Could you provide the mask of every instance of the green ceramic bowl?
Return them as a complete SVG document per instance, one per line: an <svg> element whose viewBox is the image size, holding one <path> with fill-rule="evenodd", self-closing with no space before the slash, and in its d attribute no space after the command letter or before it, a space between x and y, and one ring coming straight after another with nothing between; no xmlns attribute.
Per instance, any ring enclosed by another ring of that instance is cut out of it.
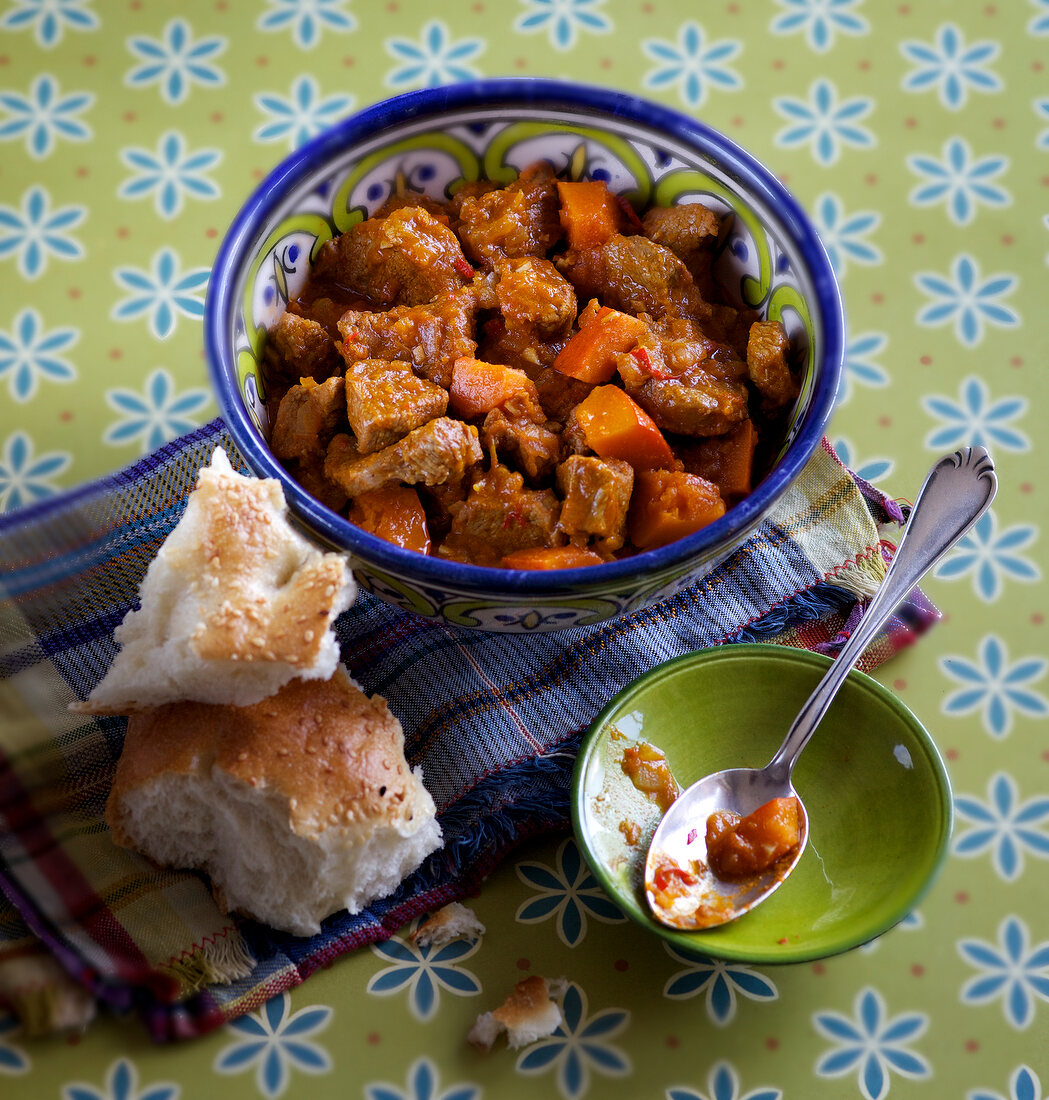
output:
<svg viewBox="0 0 1049 1100"><path fill-rule="evenodd" d="M945 858L952 824L952 802L948 777L932 739L914 715L881 684L859 672L851 673L794 770L794 784L810 815L810 842L794 874L765 903L735 922L705 931L684 932L667 929L650 917L642 889L644 855L660 811L637 792L620 767L622 748L639 738L662 748L676 778L684 788L707 773L731 766L764 766L829 663L825 657L807 651L767 645L731 645L688 654L654 667L618 693L596 718L582 744L573 779L573 821L578 842L593 873L627 916L681 949L713 957L752 963L794 963L825 957L865 943L906 917L923 895ZM641 841L629 846L620 824L632 820L642 831Z"/></svg>

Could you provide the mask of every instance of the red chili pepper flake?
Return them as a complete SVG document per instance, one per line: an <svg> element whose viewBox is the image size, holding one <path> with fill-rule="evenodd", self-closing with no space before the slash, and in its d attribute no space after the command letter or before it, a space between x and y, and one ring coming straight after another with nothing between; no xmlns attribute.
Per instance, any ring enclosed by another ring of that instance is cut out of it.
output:
<svg viewBox="0 0 1049 1100"><path fill-rule="evenodd" d="M636 361L640 369L656 380L664 380L672 376L654 366L648 351L646 347L640 346L635 348L629 353Z"/></svg>
<svg viewBox="0 0 1049 1100"><path fill-rule="evenodd" d="M453 262L453 265L457 273L465 279L473 279L476 273L474 269L464 257L460 256L456 256Z"/></svg>
<svg viewBox="0 0 1049 1100"><path fill-rule="evenodd" d="M698 831L694 828L688 832L686 842L686 846L692 843L698 838Z"/></svg>

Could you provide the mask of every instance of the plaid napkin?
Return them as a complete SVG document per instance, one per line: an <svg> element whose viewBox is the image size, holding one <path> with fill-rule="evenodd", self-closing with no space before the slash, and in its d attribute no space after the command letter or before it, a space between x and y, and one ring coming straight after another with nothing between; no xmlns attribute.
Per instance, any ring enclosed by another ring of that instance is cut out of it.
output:
<svg viewBox="0 0 1049 1100"><path fill-rule="evenodd" d="M127 724L123 718L89 718L68 712L68 702L88 695L116 653L112 632L132 606L147 565L178 519L198 471L220 444L242 470L235 446L218 420L99 483L0 520L0 990L31 1032L84 1022L98 1003L118 1012L138 1011L158 1041L202 1034L296 984L344 952L389 936L407 921L470 892L523 839L567 826L570 773L581 734L611 695L656 663L697 648L738 641L771 641L833 652L883 575L902 509L843 468L826 443L754 536L714 572L658 606L595 627L543 634L494 634L456 629L397 610L364 592L336 624L344 662L369 694L382 693L405 728L407 758L420 766L437 805L446 843L394 894L355 916L335 914L313 938L296 938L219 912L200 874L162 870L112 843L101 817ZM873 667L921 634L939 614L917 590L868 651L864 667Z"/></svg>

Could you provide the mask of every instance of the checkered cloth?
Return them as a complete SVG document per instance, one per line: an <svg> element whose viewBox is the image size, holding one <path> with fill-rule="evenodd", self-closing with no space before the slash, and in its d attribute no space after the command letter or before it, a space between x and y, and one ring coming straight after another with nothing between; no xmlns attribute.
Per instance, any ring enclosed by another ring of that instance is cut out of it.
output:
<svg viewBox="0 0 1049 1100"><path fill-rule="evenodd" d="M238 466L237 449L218 420L97 484L0 519L0 992L33 1032L84 1020L98 1003L118 1012L138 1011L159 1041L202 1034L297 983L344 952L388 936L412 918L468 893L523 839L567 827L569 778L581 735L608 697L654 664L694 649L737 641L770 641L832 651L881 579L903 511L845 469L826 443L756 534L716 571L656 607L589 628L540 634L499 634L459 630L397 610L364 592L336 624L343 660L366 692L383 694L405 728L407 758L420 766L438 808L445 842L396 893L355 916L335 914L315 937L297 938L220 912L200 874L162 870L112 843L102 819L125 728L125 718L86 718L67 709L98 683L116 651L112 633L131 607L148 564L178 520L198 471L220 444ZM869 650L863 667L873 667L924 632L938 614L917 590Z"/></svg>

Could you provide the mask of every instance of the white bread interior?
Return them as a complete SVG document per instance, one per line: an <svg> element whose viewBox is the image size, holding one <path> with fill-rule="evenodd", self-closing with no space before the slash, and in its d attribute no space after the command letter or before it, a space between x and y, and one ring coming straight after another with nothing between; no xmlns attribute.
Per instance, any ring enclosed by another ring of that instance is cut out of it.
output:
<svg viewBox="0 0 1049 1100"><path fill-rule="evenodd" d="M123 714L181 699L244 706L260 701L294 678L330 678L340 657L331 624L352 603L357 590L344 555L321 551L290 525L282 489L275 479L246 478L233 470L223 449L215 449L210 466L202 470L182 516L151 563L140 587L140 607L128 613L114 634L120 648L107 673L85 702L73 705L75 710L98 714Z"/></svg>
<svg viewBox="0 0 1049 1100"><path fill-rule="evenodd" d="M138 850L160 864L205 870L219 904L296 935L315 934L324 918L344 908L353 913L393 891L442 841L433 800L405 759L402 728L379 695L369 699L340 668L330 681L294 680L266 701L244 708L188 702L171 703L132 715L105 816L117 843Z"/></svg>

